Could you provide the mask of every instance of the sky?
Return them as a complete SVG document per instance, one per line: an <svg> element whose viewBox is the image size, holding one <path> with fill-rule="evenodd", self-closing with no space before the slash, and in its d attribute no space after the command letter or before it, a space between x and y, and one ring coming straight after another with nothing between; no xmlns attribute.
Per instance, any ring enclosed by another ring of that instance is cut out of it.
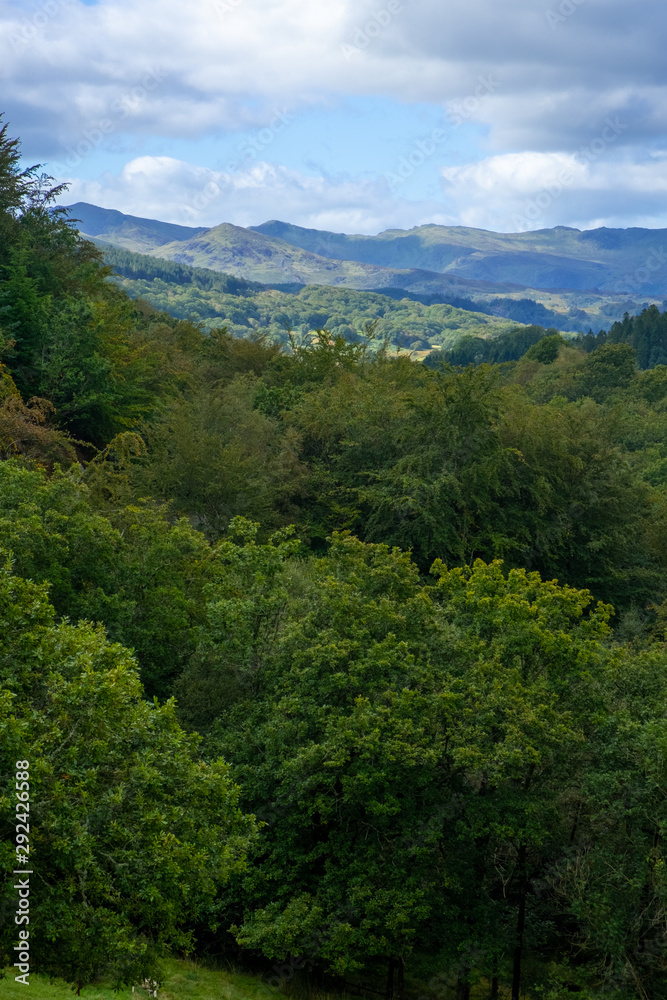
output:
<svg viewBox="0 0 667 1000"><path fill-rule="evenodd" d="M365 234L432 223L468 226L500 232L521 232L563 225L586 230L601 226L667 228L667 3L655 0L463 0L181 0L0 0L0 108L13 136L20 136L25 165L43 164L45 172L69 186L60 203L87 202L139 216L192 226L255 225L273 219L313 228Z"/></svg>

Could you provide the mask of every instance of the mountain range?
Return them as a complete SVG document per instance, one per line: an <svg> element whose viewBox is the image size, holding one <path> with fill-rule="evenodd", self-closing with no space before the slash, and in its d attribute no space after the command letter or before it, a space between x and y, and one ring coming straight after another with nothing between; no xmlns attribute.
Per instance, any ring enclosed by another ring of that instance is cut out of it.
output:
<svg viewBox="0 0 667 1000"><path fill-rule="evenodd" d="M493 296L530 299L572 316L579 310L584 321L592 310L608 317L667 298L667 230L601 228L585 231L563 226L524 233L502 234L473 228L424 225L408 230L389 229L375 236L342 234L300 227L276 220L246 228L226 223L209 228L184 226L129 215L80 202L67 209L83 234L101 243L195 267L202 267L274 286L329 285L377 291L403 290L414 295L440 297L461 295L475 302Z"/></svg>

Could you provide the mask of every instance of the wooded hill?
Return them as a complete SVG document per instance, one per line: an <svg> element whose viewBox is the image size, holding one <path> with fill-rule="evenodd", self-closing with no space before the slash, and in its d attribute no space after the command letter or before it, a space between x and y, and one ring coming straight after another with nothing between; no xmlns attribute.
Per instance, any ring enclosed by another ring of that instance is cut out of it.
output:
<svg viewBox="0 0 667 1000"><path fill-rule="evenodd" d="M493 337L517 327L515 322L474 310L474 304L468 300L463 308L445 303L426 304L402 295L400 301L385 295L326 285L297 286L287 291L202 268L194 268L101 245L105 260L114 270L114 281L134 298L140 298L175 317L199 322L207 329L223 326L235 336L246 337L251 333L261 332L276 342L287 343L289 330L304 336L323 328L352 342L366 337L418 352L454 344L462 335Z"/></svg>

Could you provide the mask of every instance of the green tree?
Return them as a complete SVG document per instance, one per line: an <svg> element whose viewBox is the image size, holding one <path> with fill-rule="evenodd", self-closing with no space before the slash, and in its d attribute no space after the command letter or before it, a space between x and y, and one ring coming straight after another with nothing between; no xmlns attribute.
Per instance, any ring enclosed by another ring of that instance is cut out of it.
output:
<svg viewBox="0 0 667 1000"><path fill-rule="evenodd" d="M0 462L0 531L4 545L13 550L17 572L38 582L48 582L55 610L73 621L88 620L104 623L110 638L136 650L143 682L151 694L169 695L175 678L182 672L196 648L198 628L204 620L204 586L216 578L216 566L210 546L184 519L172 523L165 508L148 502L119 505L108 517L98 512L78 468L72 475L57 471L50 479L42 469L29 469L16 462Z"/></svg>
<svg viewBox="0 0 667 1000"><path fill-rule="evenodd" d="M54 612L46 600L46 588L13 576L7 564L0 574L0 691L2 747L5 775L2 786L3 860L10 869L13 835L10 814L15 813L14 760L30 761L31 807L24 817L30 829L32 884L39 887L30 903L30 938L33 969L66 978L79 989L97 976L110 977L117 987L148 976L159 977L158 959L174 948L187 951L194 947L193 924L217 926L218 896L231 874L242 868L254 822L238 809L238 793L222 760L205 765L198 758L196 737L186 735L176 722L174 702L161 706L144 701L135 663L127 650L109 643L102 630L86 625L55 624ZM14 943L13 922L2 927L2 950L7 961Z"/></svg>
<svg viewBox="0 0 667 1000"><path fill-rule="evenodd" d="M213 539L220 537L233 517L239 515L256 517L268 527L278 527L294 519L294 500L301 492L307 471L299 460L297 436L254 406L258 385L251 375L240 375L234 381L216 388L201 384L190 393L179 395L165 405L160 415L146 431L149 452L147 461L136 471L136 492L172 501L178 512L191 517L195 525Z"/></svg>
<svg viewBox="0 0 667 1000"><path fill-rule="evenodd" d="M667 890L665 848L665 767L667 740L665 721L665 698L667 666L664 643L650 647L631 647L610 658L604 678L606 708L590 743L589 760L570 808L575 820L568 849L549 874L555 920L566 930L569 955L576 955L582 984L590 987L592 995L625 998L666 996L667 990Z"/></svg>
<svg viewBox="0 0 667 1000"><path fill-rule="evenodd" d="M540 580L539 574L512 569L506 577L499 563L488 565L478 562L471 568L449 570L437 562L432 570L439 578L437 589L446 618L457 628L460 643L471 659L459 681L464 693L449 751L461 774L461 793L453 816L460 870L467 875L461 903L463 979L469 981L474 970L510 980L512 1000L520 997L525 957L554 947L549 911L535 890L567 849L574 820L571 799L584 774L602 705L601 686L607 655L604 648L611 608L603 605L591 608L591 593Z"/></svg>
<svg viewBox="0 0 667 1000"><path fill-rule="evenodd" d="M207 746L223 751L243 789L243 805L269 824L253 856L252 874L235 881L230 913L240 943L277 961L306 954L340 974L369 969L433 968L434 960L458 981L461 996L483 975L513 981L516 996L526 953L534 956L546 942L548 916L533 890L568 843L571 820L568 797L581 778L586 743L600 707L599 682L610 608L589 609L591 595L541 581L538 575L478 563L471 571L436 568L439 584L425 588L406 554L344 536L335 538L328 556L303 568L288 559L282 578L277 572L282 557L247 540L234 559L249 583L234 598L210 603L207 651L228 665L218 676L218 720L211 728ZM246 683L229 683L234 662Z"/></svg>

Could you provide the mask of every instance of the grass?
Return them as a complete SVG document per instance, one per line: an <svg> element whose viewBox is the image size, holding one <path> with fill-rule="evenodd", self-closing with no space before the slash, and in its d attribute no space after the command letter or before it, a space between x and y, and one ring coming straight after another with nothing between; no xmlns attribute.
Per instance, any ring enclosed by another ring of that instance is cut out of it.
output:
<svg viewBox="0 0 667 1000"><path fill-rule="evenodd" d="M165 961L165 981L158 993L158 1000L276 1000L279 991L268 986L255 976L206 969L195 962L172 960ZM61 980L50 983L47 977L30 973L29 993L23 984L14 981L15 969L6 970L7 978L0 984L0 990L3 1000L16 1000L20 998L32 1000L71 1000L74 995L70 986ZM82 990L81 996L87 1000L147 1000L147 992L138 988L133 995L131 987L116 993L109 987L102 985L91 985Z"/></svg>

